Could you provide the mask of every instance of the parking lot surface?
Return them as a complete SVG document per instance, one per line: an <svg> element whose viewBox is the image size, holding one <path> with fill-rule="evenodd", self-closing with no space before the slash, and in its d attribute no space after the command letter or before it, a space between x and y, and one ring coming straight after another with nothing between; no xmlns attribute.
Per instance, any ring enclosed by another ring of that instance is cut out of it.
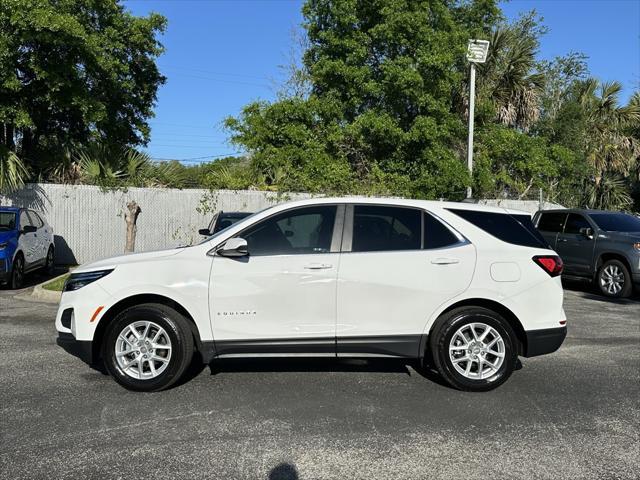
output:
<svg viewBox="0 0 640 480"><path fill-rule="evenodd" d="M639 299L612 301L593 295L584 289L565 292L565 307L569 321L569 336L559 351L544 357L522 359L522 366L505 385L492 392L479 394L459 392L441 384L436 377L404 363L289 359L224 361L194 373L195 378L168 391L150 395L127 392L108 377L87 367L55 345L54 305L16 299L11 291L0 292L0 478L181 478L299 480L315 479L560 478L638 478L640 467L640 305Z"/></svg>

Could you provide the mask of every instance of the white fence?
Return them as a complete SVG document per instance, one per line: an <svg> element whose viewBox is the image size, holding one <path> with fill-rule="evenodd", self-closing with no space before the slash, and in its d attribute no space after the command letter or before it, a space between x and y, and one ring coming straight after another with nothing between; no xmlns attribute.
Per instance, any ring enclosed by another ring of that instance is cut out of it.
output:
<svg viewBox="0 0 640 480"><path fill-rule="evenodd" d="M142 210L137 223L136 251L154 250L192 243L199 240L198 229L207 227L214 212L221 210L253 212L284 201L307 198L310 194L293 194L279 195L273 192L251 191L212 191L197 189L130 188L126 190L104 190L99 187L50 184L33 184L7 197L0 196L0 204L27 207L42 212L55 231L56 253L56 262L65 264L82 263L120 254L124 251L126 229L124 215L128 201L135 200ZM533 213L539 209L539 202L530 200L482 200L478 203L522 210ZM545 208L561 207L554 204L545 204Z"/></svg>
<svg viewBox="0 0 640 480"><path fill-rule="evenodd" d="M126 227L124 215L128 201L135 200L141 208L137 223L136 251L154 250L192 243L202 238L196 231L207 227L214 212L221 210L253 212L284 201L309 197L305 194L289 194L280 196L272 192L250 191L212 191L197 189L130 188L126 190L104 190L99 187L50 184L33 184L7 197L0 197L0 204L27 207L42 212L54 230L56 246L56 262L65 264L82 263L124 253Z"/></svg>

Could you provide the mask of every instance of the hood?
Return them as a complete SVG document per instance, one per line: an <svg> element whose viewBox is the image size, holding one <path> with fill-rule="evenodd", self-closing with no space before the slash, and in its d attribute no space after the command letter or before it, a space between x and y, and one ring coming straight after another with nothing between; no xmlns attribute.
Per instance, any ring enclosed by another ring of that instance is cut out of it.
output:
<svg viewBox="0 0 640 480"><path fill-rule="evenodd" d="M127 254L100 260L82 265L73 271L73 273L78 273L113 268L119 265L137 263L141 263L154 260L160 258L175 255L184 250L181 248L174 248L170 249L164 250Z"/></svg>
<svg viewBox="0 0 640 480"><path fill-rule="evenodd" d="M4 243L16 238L16 231L8 231L0 230L0 243Z"/></svg>
<svg viewBox="0 0 640 480"><path fill-rule="evenodd" d="M625 242L640 242L640 232L616 232L612 231L606 232L602 231L600 236L610 239Z"/></svg>

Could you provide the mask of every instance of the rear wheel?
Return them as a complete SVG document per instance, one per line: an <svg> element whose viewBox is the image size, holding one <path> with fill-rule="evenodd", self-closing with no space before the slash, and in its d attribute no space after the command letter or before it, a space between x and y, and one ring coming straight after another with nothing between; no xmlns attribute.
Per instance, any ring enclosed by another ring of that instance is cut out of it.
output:
<svg viewBox="0 0 640 480"><path fill-rule="evenodd" d="M497 313L483 307L463 307L451 311L441 318L430 336L429 344L434 364L442 377L450 384L456 388L469 391L486 391L496 388L507 380L515 368L517 360L517 342L515 334L507 321Z"/></svg>
<svg viewBox="0 0 640 480"><path fill-rule="evenodd" d="M187 320L175 310L160 304L145 304L127 309L118 315L109 326L102 348L102 355L106 368L118 383L128 389L138 391L159 391L169 387L179 380L189 365L193 357L194 347L192 334Z"/></svg>
<svg viewBox="0 0 640 480"><path fill-rule="evenodd" d="M21 254L18 254L13 261L13 265L9 284L11 289L19 289L22 287L24 279L24 259Z"/></svg>
<svg viewBox="0 0 640 480"><path fill-rule="evenodd" d="M604 262L600 268L597 275L597 282L600 292L605 296L617 298L625 298L631 295L633 287L630 273L626 266L623 262L614 259Z"/></svg>

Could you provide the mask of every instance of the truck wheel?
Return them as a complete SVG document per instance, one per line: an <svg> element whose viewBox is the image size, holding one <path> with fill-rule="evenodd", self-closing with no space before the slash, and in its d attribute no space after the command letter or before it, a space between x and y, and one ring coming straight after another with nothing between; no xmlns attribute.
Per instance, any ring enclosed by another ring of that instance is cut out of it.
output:
<svg viewBox="0 0 640 480"><path fill-rule="evenodd" d="M43 271L46 275L53 275L54 271L54 247L50 246L48 250Z"/></svg>
<svg viewBox="0 0 640 480"><path fill-rule="evenodd" d="M616 298L625 298L631 295L633 287L629 271L623 262L613 259L603 263L600 268L597 275L597 281L598 287L603 295Z"/></svg>
<svg viewBox="0 0 640 480"><path fill-rule="evenodd" d="M160 304L145 304L132 307L120 313L109 325L102 347L102 356L106 368L116 381L129 390L150 392L163 390L174 384L183 375L193 358L194 346L192 333L186 319L173 309Z"/></svg>
<svg viewBox="0 0 640 480"><path fill-rule="evenodd" d="M434 331L430 334L429 343L434 364L442 377L455 388L468 391L487 391L496 388L507 380L515 369L517 358L517 342L515 334L507 321L495 312L481 307L461 307L445 314L439 321Z"/></svg>

